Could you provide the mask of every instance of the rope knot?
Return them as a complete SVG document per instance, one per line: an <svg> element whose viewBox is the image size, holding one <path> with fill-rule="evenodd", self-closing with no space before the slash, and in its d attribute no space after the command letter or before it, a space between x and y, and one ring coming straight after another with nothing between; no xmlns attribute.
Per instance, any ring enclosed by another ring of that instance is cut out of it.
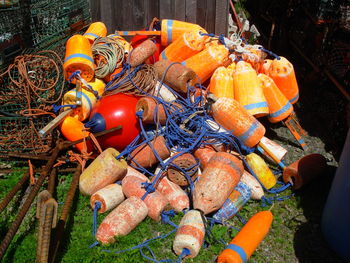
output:
<svg viewBox="0 0 350 263"><path fill-rule="evenodd" d="M156 191L155 187L154 187L153 183L145 182L143 182L142 185L146 191L148 193L152 193Z"/></svg>

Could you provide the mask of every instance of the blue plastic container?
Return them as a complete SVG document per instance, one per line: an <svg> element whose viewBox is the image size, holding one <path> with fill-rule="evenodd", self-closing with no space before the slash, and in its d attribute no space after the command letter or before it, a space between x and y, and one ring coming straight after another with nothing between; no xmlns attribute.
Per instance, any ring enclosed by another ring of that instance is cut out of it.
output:
<svg viewBox="0 0 350 263"><path fill-rule="evenodd" d="M350 131L348 131L346 142L342 152L338 168L334 177L328 198L323 212L322 223L322 231L327 241L333 250L340 256L348 262L350 262Z"/></svg>

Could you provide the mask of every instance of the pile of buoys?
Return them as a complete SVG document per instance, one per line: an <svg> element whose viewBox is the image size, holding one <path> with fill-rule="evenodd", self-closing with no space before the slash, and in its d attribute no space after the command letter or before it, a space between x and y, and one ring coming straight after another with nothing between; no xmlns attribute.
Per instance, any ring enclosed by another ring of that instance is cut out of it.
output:
<svg viewBox="0 0 350 263"><path fill-rule="evenodd" d="M292 106L298 99L299 93L293 66L286 58L276 56L272 59L266 59L267 54L261 46L245 44L240 38L231 39L211 34L198 25L175 20L164 19L157 24L161 31L135 31L136 36L129 43L119 34L110 34L102 22L92 23L84 35L75 35L67 41L64 69L66 80L77 86L64 95L62 106L65 110L72 108L70 116L66 117L60 125L61 132L67 140L74 141L121 125L121 129L100 136L96 139L103 150L87 167L81 175L79 185L82 194L90 196L91 207L101 213L109 213L97 229L96 239L103 244L114 242L115 237L127 235L148 216L155 221L160 221L171 209L184 215L176 231L173 247L174 252L181 257L195 257L201 249L206 232L206 217L211 216L216 223L225 224L251 199L267 202L270 194L277 193L290 186L295 179L298 187L302 184L298 178L306 178L305 174L298 174L298 168L285 169L284 183L271 171L268 164L272 160L284 166L282 159L287 152L283 147L265 137L266 128L257 118L267 117L271 123L283 121L295 114ZM218 258L218 262L246 262L267 233L272 221L272 212L266 211L253 216ZM97 153L95 145L89 140L75 145L77 150L85 154ZM276 189L277 182L285 186ZM132 31L124 31L129 35L133 35Z"/></svg>

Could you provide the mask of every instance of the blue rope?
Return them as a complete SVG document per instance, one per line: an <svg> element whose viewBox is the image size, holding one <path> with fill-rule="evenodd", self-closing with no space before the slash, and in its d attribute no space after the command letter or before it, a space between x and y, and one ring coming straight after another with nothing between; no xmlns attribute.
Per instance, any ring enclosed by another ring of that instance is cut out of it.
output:
<svg viewBox="0 0 350 263"><path fill-rule="evenodd" d="M259 49L268 54L279 60L280 60L280 57L276 54L271 51L266 49L263 47L259 47Z"/></svg>
<svg viewBox="0 0 350 263"><path fill-rule="evenodd" d="M81 71L80 70L76 70L78 71L73 72L69 78L68 81L71 83L73 79L78 77L80 75Z"/></svg>
<svg viewBox="0 0 350 263"><path fill-rule="evenodd" d="M93 223L92 234L94 238L95 238L97 231L97 219L98 211L101 207L101 203L98 201L96 201L94 206L93 215Z"/></svg>
<svg viewBox="0 0 350 263"><path fill-rule="evenodd" d="M55 113L60 112L58 111L62 108L68 107L72 109L74 109L78 106L77 105L71 104L61 105L57 105L53 104L52 107L52 108Z"/></svg>

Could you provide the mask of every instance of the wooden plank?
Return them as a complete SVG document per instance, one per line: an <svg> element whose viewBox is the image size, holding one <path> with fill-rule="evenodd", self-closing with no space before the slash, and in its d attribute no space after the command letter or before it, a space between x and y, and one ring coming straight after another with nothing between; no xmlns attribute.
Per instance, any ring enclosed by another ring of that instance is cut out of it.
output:
<svg viewBox="0 0 350 263"><path fill-rule="evenodd" d="M228 0L216 0L215 17L215 34L227 34L227 30L228 16L229 8L228 10L229 5Z"/></svg>
<svg viewBox="0 0 350 263"><path fill-rule="evenodd" d="M187 22L196 23L197 21L197 0L186 0L186 19Z"/></svg>
<svg viewBox="0 0 350 263"><path fill-rule="evenodd" d="M122 11L121 7L122 7L123 0L114 0L114 2L113 7L115 11L114 12L115 19L114 20L114 24L112 29L113 33L117 30L122 30L123 28L123 20Z"/></svg>
<svg viewBox="0 0 350 263"><path fill-rule="evenodd" d="M186 0L176 0L174 1L174 5L175 11L174 18L178 20L185 21L186 17Z"/></svg>
<svg viewBox="0 0 350 263"><path fill-rule="evenodd" d="M196 19L196 23L204 28L205 28L205 25L207 13L207 0L203 0L205 1L197 1L197 8Z"/></svg>
<svg viewBox="0 0 350 263"><path fill-rule="evenodd" d="M99 21L101 18L101 1L99 0L90 0L90 5L91 17L93 22L95 21Z"/></svg>
<svg viewBox="0 0 350 263"><path fill-rule="evenodd" d="M159 7L160 19L174 19L175 17L175 0L159 0Z"/></svg>
<svg viewBox="0 0 350 263"><path fill-rule="evenodd" d="M207 33L214 33L215 31L215 15L216 1L214 0L206 0L206 12L204 28L209 32Z"/></svg>
<svg viewBox="0 0 350 263"><path fill-rule="evenodd" d="M145 20L145 0L133 0L133 18L132 16L133 23L132 27L133 26L132 30L139 30L144 29L147 27L147 23Z"/></svg>
<svg viewBox="0 0 350 263"><path fill-rule="evenodd" d="M124 0L120 6L119 5L118 15L121 15L122 19L122 23L120 26L122 31L123 30L128 31L128 30L132 30L134 29L133 24L133 18L134 14L133 13L133 7L134 1L128 0L130 1L126 1Z"/></svg>
<svg viewBox="0 0 350 263"><path fill-rule="evenodd" d="M113 11L114 11L113 5L114 6L113 2L115 1L111 0L101 0L100 10L100 18L105 24L109 33L113 33L114 32L114 28L113 30L115 24Z"/></svg>
<svg viewBox="0 0 350 263"><path fill-rule="evenodd" d="M155 17L159 18L160 16L160 3L158 3L162 0L147 0L148 11L147 20L147 24L149 24L152 20Z"/></svg>

